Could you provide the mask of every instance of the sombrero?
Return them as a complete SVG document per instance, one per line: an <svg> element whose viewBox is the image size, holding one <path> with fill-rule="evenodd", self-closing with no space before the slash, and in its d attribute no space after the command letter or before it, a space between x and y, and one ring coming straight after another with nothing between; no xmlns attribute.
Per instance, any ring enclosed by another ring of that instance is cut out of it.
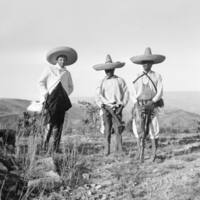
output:
<svg viewBox="0 0 200 200"><path fill-rule="evenodd" d="M78 58L77 52L73 49L69 47L64 46L62 47L57 47L51 50L47 53L46 58L48 62L54 65L57 63L57 57L61 55L65 55L67 57L67 61L66 65L70 65L76 62L77 60L77 56Z"/></svg>
<svg viewBox="0 0 200 200"><path fill-rule="evenodd" d="M134 56L130 58L131 61L136 64L142 64L146 61L151 61L154 63L152 64L157 64L163 62L165 60L165 56L156 54L152 54L151 50L148 46L145 50L144 55Z"/></svg>
<svg viewBox="0 0 200 200"><path fill-rule="evenodd" d="M32 101L30 105L27 107L27 111L32 112L41 113L42 112L43 104L40 102Z"/></svg>
<svg viewBox="0 0 200 200"><path fill-rule="evenodd" d="M93 68L97 71L103 70L107 70L111 69L120 68L124 66L125 65L124 61L123 63L119 62L115 62L113 63L111 58L109 54L108 56L107 54L105 63L101 64L94 65Z"/></svg>

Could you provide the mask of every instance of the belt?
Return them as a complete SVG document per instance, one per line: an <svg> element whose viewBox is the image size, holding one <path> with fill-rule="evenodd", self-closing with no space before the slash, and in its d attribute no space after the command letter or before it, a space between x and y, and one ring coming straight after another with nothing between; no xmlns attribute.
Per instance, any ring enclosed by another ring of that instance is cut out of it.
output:
<svg viewBox="0 0 200 200"><path fill-rule="evenodd" d="M152 100L150 99L137 99L138 103L141 103L143 105L147 104Z"/></svg>

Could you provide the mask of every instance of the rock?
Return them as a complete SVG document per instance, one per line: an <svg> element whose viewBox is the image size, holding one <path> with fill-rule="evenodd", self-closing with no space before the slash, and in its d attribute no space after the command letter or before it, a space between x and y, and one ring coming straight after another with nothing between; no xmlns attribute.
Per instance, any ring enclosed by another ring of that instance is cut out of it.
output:
<svg viewBox="0 0 200 200"><path fill-rule="evenodd" d="M92 194L92 192L90 190L88 191L87 192L87 193L90 197Z"/></svg>
<svg viewBox="0 0 200 200"><path fill-rule="evenodd" d="M181 179L183 180L181 181L188 182L189 177L186 175L184 175Z"/></svg>
<svg viewBox="0 0 200 200"><path fill-rule="evenodd" d="M106 200L107 196L106 194L103 194L101 200Z"/></svg>
<svg viewBox="0 0 200 200"><path fill-rule="evenodd" d="M47 171L49 170L53 170L55 169L55 165L52 157L47 157L49 158L41 159L37 160L36 163L36 169L39 170L43 170Z"/></svg>
<svg viewBox="0 0 200 200"><path fill-rule="evenodd" d="M28 188L31 189L40 190L38 189L51 190L57 188L58 188L62 185L62 181L58 173L56 172L55 171L55 167L54 162L52 157L48 157L48 158L38 160L35 164L34 173L38 176L35 176L39 178L31 180L28 183Z"/></svg>
<svg viewBox="0 0 200 200"><path fill-rule="evenodd" d="M153 172L154 173L158 172L158 169L154 169Z"/></svg>
<svg viewBox="0 0 200 200"><path fill-rule="evenodd" d="M112 197L116 197L117 195L117 193L115 192L110 192L110 196Z"/></svg>
<svg viewBox="0 0 200 200"><path fill-rule="evenodd" d="M1 195L1 199L5 199L6 196L6 199L19 199L19 196L23 197L24 193L25 194L27 187L27 183L21 179L18 175L14 174L6 173L7 174L0 173L0 181Z"/></svg>
<svg viewBox="0 0 200 200"><path fill-rule="evenodd" d="M98 185L94 188L96 188L96 190L98 190L103 186L100 185Z"/></svg>
<svg viewBox="0 0 200 200"><path fill-rule="evenodd" d="M8 171L8 170L1 162L0 164L0 173L7 173Z"/></svg>
<svg viewBox="0 0 200 200"><path fill-rule="evenodd" d="M41 189L41 188L45 190L50 190L58 188L62 185L62 182L59 176L60 175L55 175L57 173L54 172L50 172L47 177L31 180L28 182L28 186L29 190L34 188L37 189ZM54 174L52 173L56 173L55 174ZM51 173L51 177L50 175Z"/></svg>
<svg viewBox="0 0 200 200"><path fill-rule="evenodd" d="M101 185L103 187L108 186L113 184L114 183L110 180L103 180L97 184Z"/></svg>
<svg viewBox="0 0 200 200"><path fill-rule="evenodd" d="M59 173L57 173L52 170L51 171L45 172L44 173L45 177L50 177L56 180L61 180L59 175L57 174Z"/></svg>
<svg viewBox="0 0 200 200"><path fill-rule="evenodd" d="M178 155L188 154L196 150L199 150L200 148L200 143L198 142L195 143L186 145L185 144L184 148L179 149L175 149L173 152L173 153L175 156Z"/></svg>
<svg viewBox="0 0 200 200"><path fill-rule="evenodd" d="M10 171L18 169L14 160L14 158L10 157L9 158L1 157L0 158L0 163L5 167L6 167L8 171Z"/></svg>
<svg viewBox="0 0 200 200"><path fill-rule="evenodd" d="M82 175L83 179L89 180L89 174L85 173L83 174Z"/></svg>

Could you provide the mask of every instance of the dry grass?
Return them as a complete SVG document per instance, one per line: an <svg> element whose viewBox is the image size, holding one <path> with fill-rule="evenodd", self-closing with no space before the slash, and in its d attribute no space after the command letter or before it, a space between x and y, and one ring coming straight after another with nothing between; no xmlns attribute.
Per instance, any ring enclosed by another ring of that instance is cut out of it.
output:
<svg viewBox="0 0 200 200"><path fill-rule="evenodd" d="M123 133L123 145L124 155L114 154L115 135L112 136L111 147L111 155L107 157L103 157L104 136L87 126L84 127L81 123L76 123L77 128L73 132L74 124L70 123L69 131L66 130L63 135L60 149L62 153L55 154L54 158L56 169L60 176L63 184L58 188L53 190L45 191L45 184L38 189L34 188L21 195L21 199L47 200L56 199L61 200L65 199L74 200L88 199L131 200L154 200L158 199L167 200L171 199L180 200L192 199L190 200L200 199L200 185L199 181L200 173L200 157L198 154L198 149L193 153L174 156L172 152L184 146L184 141L182 137L178 137L174 134L169 135L160 135L164 138L160 142L160 147L158 151L158 162L154 163L149 162L151 151L151 146L148 140L145 152L145 160L144 164L140 165L136 156L137 152L136 142L132 133ZM25 129L25 127L21 127L20 133L17 138L16 153L14 157L19 168L18 173L26 181L37 178L41 175L37 172L35 164L37 160L49 156L41 149L41 129L39 117L36 122L36 126L30 126L30 129ZM7 153L7 155L14 156ZM183 142L179 142L181 139Z"/></svg>

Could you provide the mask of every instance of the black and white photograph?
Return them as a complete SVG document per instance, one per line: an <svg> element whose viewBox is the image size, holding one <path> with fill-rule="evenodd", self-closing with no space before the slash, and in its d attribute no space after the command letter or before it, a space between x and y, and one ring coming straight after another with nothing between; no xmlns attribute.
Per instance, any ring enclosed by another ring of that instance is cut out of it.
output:
<svg viewBox="0 0 200 200"><path fill-rule="evenodd" d="M42 0L0 0L0 200L200 200L200 12L200 0Z"/></svg>

